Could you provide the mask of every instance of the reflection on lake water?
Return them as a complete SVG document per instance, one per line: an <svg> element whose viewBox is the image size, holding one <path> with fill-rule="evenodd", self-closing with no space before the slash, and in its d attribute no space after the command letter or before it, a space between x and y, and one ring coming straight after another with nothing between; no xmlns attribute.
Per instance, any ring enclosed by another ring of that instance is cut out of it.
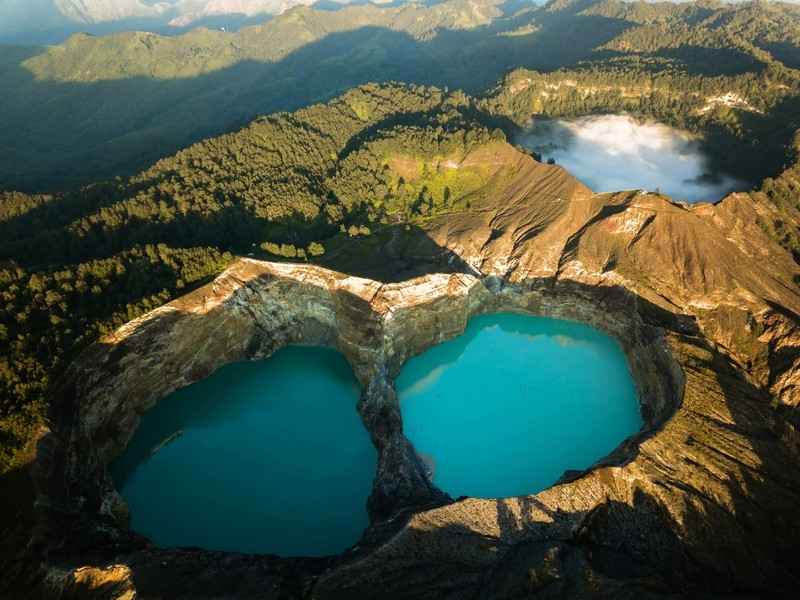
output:
<svg viewBox="0 0 800 600"><path fill-rule="evenodd" d="M262 361L232 364L222 368L204 380L176 392L147 412L124 454L112 466L112 476L131 510L132 528L162 546L195 546L216 550L314 556L339 553L357 541L368 524L366 504L376 469L377 455L356 408L360 389L346 360L335 351L323 348L289 347Z"/></svg>
<svg viewBox="0 0 800 600"><path fill-rule="evenodd" d="M613 339L590 327L573 322L512 314L498 314L473 317L463 335L431 348L406 362L396 382L406 435L433 474L434 483L452 496L499 497L532 494L554 484L566 469L586 469L640 429L642 424L635 387L622 349Z"/></svg>

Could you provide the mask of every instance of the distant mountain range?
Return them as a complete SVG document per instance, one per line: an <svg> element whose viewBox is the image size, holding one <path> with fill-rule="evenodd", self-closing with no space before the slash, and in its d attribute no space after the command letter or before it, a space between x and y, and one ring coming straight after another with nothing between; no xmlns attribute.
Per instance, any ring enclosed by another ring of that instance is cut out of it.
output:
<svg viewBox="0 0 800 600"><path fill-rule="evenodd" d="M178 32L186 28L201 25L220 27L235 27L282 13L296 5L314 5L318 0L3 0L0 4L0 42L25 44L36 43L58 43L71 34L82 31L98 34L103 34L135 29L161 33ZM326 0L323 4L329 6L357 3L364 4L368 0ZM387 4L392 0L371 0L376 4Z"/></svg>
<svg viewBox="0 0 800 600"><path fill-rule="evenodd" d="M424 5L436 4L443 0L1 0L0 5L0 43L25 44L51 44L60 43L73 33L82 32L101 34L138 30L163 34L180 33L197 25L236 30L240 26L262 22L272 16L281 14L293 7L301 5L332 9L342 5L355 4L397 5L409 3ZM495 2L519 7L544 4L547 0L511 0L507 2ZM722 0L726 3L740 3L747 0ZM686 3L692 0L666 0L676 3ZM800 0L783 0L789 3L798 3ZM659 0L646 0L655 3Z"/></svg>

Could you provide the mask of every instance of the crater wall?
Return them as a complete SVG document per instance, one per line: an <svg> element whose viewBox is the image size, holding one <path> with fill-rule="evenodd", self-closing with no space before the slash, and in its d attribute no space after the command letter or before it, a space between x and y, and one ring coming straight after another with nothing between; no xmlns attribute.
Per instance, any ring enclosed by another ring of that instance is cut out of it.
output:
<svg viewBox="0 0 800 600"><path fill-rule="evenodd" d="M667 590L707 586L698 573L714 573L713 589L793 582L794 568L780 560L797 538L797 523L788 518L800 496L800 478L793 467L798 434L776 415L767 392L704 332L711 329L699 317L668 310L619 285L570 279L478 277L464 273L429 275L399 284L383 284L305 265L276 264L241 259L210 284L131 323L90 349L73 365L61 386L52 431L41 440L37 467L40 525L35 544L59 572L52 589L75 586L77 571L63 568L77 559L83 568L107 569L122 560L140 592L156 593L172 580L204 597L200 590L177 573L154 575L151 565L187 560L210 577L221 568L219 552L159 549L126 528L126 509L107 473L106 464L124 449L144 411L175 389L202 378L228 362L266 357L286 344L317 344L335 347L346 356L363 387L359 410L379 452L379 464L368 505L372 524L359 545L344 555L323 560L228 555L236 572L260 590L265 577L274 578L280 591L298 585L313 597L362 597L380 592L385 597L463 597L504 590L505 597L546 588ZM462 333L471 315L502 310L583 321L616 337L626 352L642 404L645 428L586 473L567 473L560 483L534 496L494 500L449 498L433 485L404 435L393 380L406 358ZM92 540L89 554L76 548L77 539Z"/></svg>

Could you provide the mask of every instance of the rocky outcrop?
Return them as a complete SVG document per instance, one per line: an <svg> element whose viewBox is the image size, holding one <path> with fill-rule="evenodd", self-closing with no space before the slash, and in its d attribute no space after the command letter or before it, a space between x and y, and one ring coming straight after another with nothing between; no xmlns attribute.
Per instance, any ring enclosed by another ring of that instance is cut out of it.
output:
<svg viewBox="0 0 800 600"><path fill-rule="evenodd" d="M39 588L53 597L87 594L96 581L122 596L136 590L140 597L481 598L623 596L661 597L675 594L790 593L800 577L794 556L799 544L800 444L793 411L800 398L800 295L793 281L798 267L755 226L754 206L735 194L716 206L685 207L653 194L631 193L596 195L553 167L541 187L511 182L515 195L431 222L426 231L437 251L459 258L459 272L430 274L401 283L382 283L313 266L239 260L213 282L130 323L86 351L70 368L60 387L51 432L40 441L36 475L40 523L32 547L42 559ZM335 346L347 358L363 387L359 410L380 455L369 505L371 524L358 546L341 556L311 560L156 548L126 527L126 510L107 472L107 464L124 449L144 411L175 389L202 378L230 361L264 358L289 343ZM616 337L625 350L638 387L645 427L586 473L567 473L558 484L534 496L492 500L448 497L433 485L406 437L392 381L407 358L462 332L471 315L496 311L512 311L584 321Z"/></svg>

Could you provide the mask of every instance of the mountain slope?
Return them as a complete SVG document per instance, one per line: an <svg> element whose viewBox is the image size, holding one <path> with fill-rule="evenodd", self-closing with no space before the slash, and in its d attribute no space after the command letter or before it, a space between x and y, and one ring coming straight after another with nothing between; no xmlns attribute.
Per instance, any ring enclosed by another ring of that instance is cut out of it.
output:
<svg viewBox="0 0 800 600"><path fill-rule="evenodd" d="M19 61L16 52L0 53L0 76L16 93L0 97L0 189L51 189L134 171L196 140L243 125L259 114L299 107L365 81L394 79L464 81L473 72L475 87L487 86L502 69L490 66L482 75L469 70L460 57L453 65L445 65L463 51L447 40L431 45L423 43L441 27L459 31L489 22L492 11L460 1L427 8L416 6L386 9L367 6L331 12L296 9L269 23L232 34L201 29L173 38L131 32L109 37L74 36L65 44L42 52L31 50L27 60ZM504 65L514 58L494 57ZM442 69L429 69L431 60Z"/></svg>
<svg viewBox="0 0 800 600"><path fill-rule="evenodd" d="M667 74L693 78L687 88L703 86L703 78L724 76L777 81L790 87L798 75L750 39L750 30L738 25L716 25L737 18L775 42L770 47L790 65L800 53L793 41L797 22L794 9L781 7L656 5L607 2L562 2L505 16L496 0L452 0L431 6L411 5L395 7L356 6L333 12L297 7L265 24L230 33L200 29L174 38L131 32L104 37L76 35L64 44L46 49L4 49L0 54L0 80L16 93L0 96L0 189L53 190L136 171L197 140L240 127L259 114L298 108L364 82L393 80L461 88L476 94L490 87L513 68L525 67L543 72L561 68L580 73L588 69L612 71L638 78ZM613 110L613 104L597 103L592 110ZM780 166L772 166L767 174L775 174ZM643 17L652 10L658 17Z"/></svg>

